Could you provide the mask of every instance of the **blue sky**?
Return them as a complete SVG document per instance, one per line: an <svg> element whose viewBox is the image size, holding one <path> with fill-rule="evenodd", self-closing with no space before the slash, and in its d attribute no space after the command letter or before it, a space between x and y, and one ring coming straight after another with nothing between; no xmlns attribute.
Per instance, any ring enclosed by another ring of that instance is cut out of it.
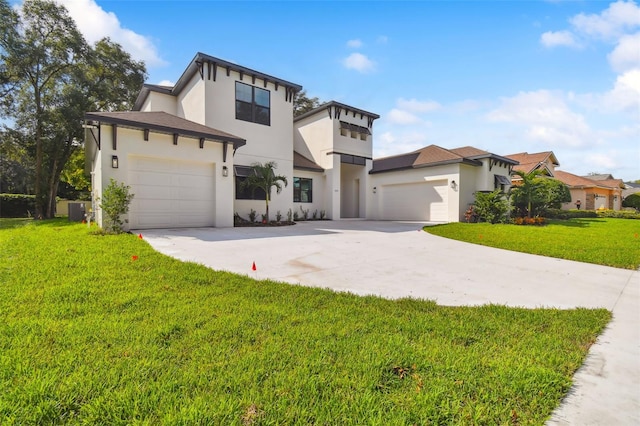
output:
<svg viewBox="0 0 640 426"><path fill-rule="evenodd" d="M136 58L146 60L150 83L174 83L193 57L199 51L302 85L310 96L339 101L381 115L374 125L374 157L398 154L434 144L449 148L471 145L501 155L522 152L554 151L561 164L560 169L576 174L609 173L626 180L640 179L640 7L635 1L412 1L408 2L366 1L273 2L56 0L67 7L90 43L106 35L119 42Z"/></svg>

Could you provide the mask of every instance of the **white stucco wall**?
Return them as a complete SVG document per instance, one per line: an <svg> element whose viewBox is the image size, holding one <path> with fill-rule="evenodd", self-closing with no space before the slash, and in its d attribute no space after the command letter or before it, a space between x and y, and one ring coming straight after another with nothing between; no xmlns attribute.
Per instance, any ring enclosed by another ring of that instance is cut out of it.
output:
<svg viewBox="0 0 640 426"><path fill-rule="evenodd" d="M205 99L205 82L201 79L199 74L197 72L185 86L181 91L176 98L177 106L177 116L205 125L206 125L206 119L205 110L206 106ZM217 129L223 130L218 127Z"/></svg>
<svg viewBox="0 0 640 426"><path fill-rule="evenodd" d="M232 176L233 164L233 157L228 154L226 164L222 160L222 143L205 140L204 149L199 149L199 139L180 137L177 145L173 145L173 136L151 132L148 141L144 141L143 130L123 128L117 128L117 148L113 151L112 142L112 125L101 125L101 150L97 157L97 163L94 168L93 187L94 199L101 196L103 189L109 184L110 178L128 185L129 179L129 159L133 156L155 159L170 159L186 161L194 161L212 164L215 169L215 190L216 198L214 227L233 227L233 185L234 181ZM96 205L96 218L101 227L103 219L101 209ZM223 177L221 172L223 164L227 166L231 172L229 177ZM117 169L112 168L111 163L113 154L117 156L119 165ZM128 219L127 215L122 219Z"/></svg>
<svg viewBox="0 0 640 426"><path fill-rule="evenodd" d="M334 124L332 119L330 119L326 111L320 111L313 115L297 121L294 124L294 146L296 151L312 160L325 169L333 168L333 157L327 154L333 150Z"/></svg>
<svg viewBox="0 0 640 426"><path fill-rule="evenodd" d="M461 179L460 172L460 165L456 163L447 165L380 173L370 175L368 192L372 194L371 199L367 206L367 219L377 220L382 218L383 206L384 201L381 195L381 188L387 185L407 184L412 183L447 181L448 210L446 219L450 222L456 222L460 220L460 211L459 188L455 190L450 187L450 182L454 180L459 183ZM412 199L406 199L406 208L410 210L412 203ZM373 193L374 186L377 193Z"/></svg>
<svg viewBox="0 0 640 426"><path fill-rule="evenodd" d="M140 111L146 112L151 111L162 111L166 112L170 114L177 115L177 108L176 97L158 92L150 91L145 101L140 109Z"/></svg>

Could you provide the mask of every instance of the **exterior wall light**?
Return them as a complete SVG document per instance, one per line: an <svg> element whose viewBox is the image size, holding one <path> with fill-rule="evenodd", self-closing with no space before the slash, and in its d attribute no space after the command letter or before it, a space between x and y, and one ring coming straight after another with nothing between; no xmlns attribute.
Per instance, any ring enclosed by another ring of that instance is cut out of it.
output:
<svg viewBox="0 0 640 426"><path fill-rule="evenodd" d="M119 166L118 157L115 155L113 155L111 164L112 168L116 168L116 170Z"/></svg>
<svg viewBox="0 0 640 426"><path fill-rule="evenodd" d="M455 181L456 180L452 180L450 184L450 187L454 190L456 190L458 185L457 184Z"/></svg>
<svg viewBox="0 0 640 426"><path fill-rule="evenodd" d="M223 166L222 171L222 175L223 177L227 177L229 173L228 168L227 166Z"/></svg>

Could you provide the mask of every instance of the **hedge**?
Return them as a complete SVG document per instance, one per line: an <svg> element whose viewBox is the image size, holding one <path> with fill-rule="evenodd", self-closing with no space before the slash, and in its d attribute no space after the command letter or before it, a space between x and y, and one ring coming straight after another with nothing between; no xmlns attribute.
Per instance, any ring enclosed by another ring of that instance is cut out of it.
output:
<svg viewBox="0 0 640 426"><path fill-rule="evenodd" d="M29 217L33 215L35 211L35 195L17 194L0 194L0 217L7 218Z"/></svg>
<svg viewBox="0 0 640 426"><path fill-rule="evenodd" d="M593 218L598 217L597 213L592 210L579 210L571 209L573 210L552 209L548 209L544 212L543 216L550 219L560 219L564 220L576 218Z"/></svg>

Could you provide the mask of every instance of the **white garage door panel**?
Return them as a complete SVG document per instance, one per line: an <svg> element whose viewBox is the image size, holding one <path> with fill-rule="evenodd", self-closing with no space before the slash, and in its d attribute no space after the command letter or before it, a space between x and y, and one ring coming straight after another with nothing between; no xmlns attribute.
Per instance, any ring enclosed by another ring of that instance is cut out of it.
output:
<svg viewBox="0 0 640 426"><path fill-rule="evenodd" d="M382 218L386 220L408 220L431 221L448 221L447 181L441 181L386 185L381 188Z"/></svg>
<svg viewBox="0 0 640 426"><path fill-rule="evenodd" d="M213 163L205 163L135 157L130 157L129 179L134 197L131 205L130 216L131 229L174 227L214 226L215 221L215 171Z"/></svg>

